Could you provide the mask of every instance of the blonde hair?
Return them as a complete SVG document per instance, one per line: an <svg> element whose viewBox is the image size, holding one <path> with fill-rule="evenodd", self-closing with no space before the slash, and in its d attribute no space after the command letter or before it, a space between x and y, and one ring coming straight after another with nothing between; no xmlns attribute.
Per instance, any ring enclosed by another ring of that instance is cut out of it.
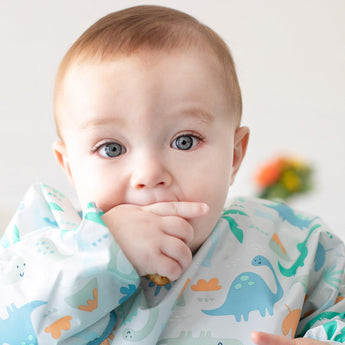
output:
<svg viewBox="0 0 345 345"><path fill-rule="evenodd" d="M179 48L199 47L206 44L216 56L224 70L224 75L229 94L231 107L238 124L240 120L242 111L242 98L234 63L229 48L220 36L207 26L201 23L193 17L177 10L160 6L151 6L147 5L133 7L109 14L96 22L83 33L66 53L59 67L56 79L54 96L55 110L55 121L58 133L61 138L58 120L57 107L56 107L58 96L66 74L73 63L87 61L105 62L120 56L127 56L141 49L164 50L169 51Z"/></svg>

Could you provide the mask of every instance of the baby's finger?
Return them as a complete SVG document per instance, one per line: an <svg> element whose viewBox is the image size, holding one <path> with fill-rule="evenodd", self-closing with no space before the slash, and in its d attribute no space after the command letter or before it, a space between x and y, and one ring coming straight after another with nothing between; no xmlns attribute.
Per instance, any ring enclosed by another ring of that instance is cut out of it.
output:
<svg viewBox="0 0 345 345"><path fill-rule="evenodd" d="M177 280L181 275L183 272L183 270L180 264L176 261L162 253L161 257L157 260L156 264L156 268L157 274L167 278L171 281Z"/></svg>
<svg viewBox="0 0 345 345"><path fill-rule="evenodd" d="M185 242L187 244L191 243L194 237L194 230L191 224L186 220L180 217L172 216L165 216L167 217L162 217L162 227L165 234L178 238Z"/></svg>
<svg viewBox="0 0 345 345"><path fill-rule="evenodd" d="M313 339L309 338L300 338L290 339L290 338L278 335L271 334L263 332L252 332L251 335L252 341L257 345L311 345L315 345L325 344L327 343L323 342Z"/></svg>
<svg viewBox="0 0 345 345"><path fill-rule="evenodd" d="M181 268L182 272L184 272L191 265L192 261L192 253L188 246L185 243L178 239L173 237L169 237L171 238L165 239L164 243L162 243L161 248L162 253L173 260L177 262ZM169 274L168 277L170 278ZM181 274L181 272L178 273Z"/></svg>
<svg viewBox="0 0 345 345"><path fill-rule="evenodd" d="M184 218L194 218L199 217L204 215L208 213L209 208L207 204L198 202L159 202L161 203L150 204L152 205L143 206L143 209L150 211L155 214L159 216L178 216Z"/></svg>
<svg viewBox="0 0 345 345"><path fill-rule="evenodd" d="M294 341L289 338L285 337L262 332L252 332L251 335L252 340L255 344L260 345L294 345Z"/></svg>

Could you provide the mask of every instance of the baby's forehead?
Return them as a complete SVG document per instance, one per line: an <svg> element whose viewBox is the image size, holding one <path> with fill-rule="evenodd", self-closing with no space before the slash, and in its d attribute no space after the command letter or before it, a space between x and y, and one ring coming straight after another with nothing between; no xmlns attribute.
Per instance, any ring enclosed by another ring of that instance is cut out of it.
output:
<svg viewBox="0 0 345 345"><path fill-rule="evenodd" d="M160 87L172 86L162 99L170 101L161 103L173 108L185 99L200 104L208 102L208 98L214 98L219 97L215 93L224 95L227 99L224 85L225 81L221 64L212 52L201 55L199 51L192 50L187 53L178 49L171 52L146 50L129 55L121 55L115 58L102 61L91 59L86 59L71 64L69 69L66 73L64 82L61 86L61 94L56 100L56 113L60 131L62 126L68 125L74 116L73 110L81 111L74 106L84 102L83 95L89 95L91 100L96 93L98 99L104 99L104 104L108 104L110 98L115 94L117 98L114 109L125 102L134 103L138 95L142 95L140 89L146 89L148 93L160 97ZM130 101L128 94L122 90L133 87L133 92ZM189 79L201 81L198 83L191 83ZM212 91L208 89L209 85L213 85ZM152 84L156 85L156 88L151 88ZM181 92L173 92L177 88ZM64 118L71 119L65 122Z"/></svg>

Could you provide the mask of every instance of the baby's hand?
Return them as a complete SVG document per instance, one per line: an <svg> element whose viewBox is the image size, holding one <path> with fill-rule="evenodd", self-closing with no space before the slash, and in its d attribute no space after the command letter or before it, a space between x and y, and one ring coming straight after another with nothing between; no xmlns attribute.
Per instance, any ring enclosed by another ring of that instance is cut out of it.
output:
<svg viewBox="0 0 345 345"><path fill-rule="evenodd" d="M251 337L253 342L258 345L324 345L328 343L324 342L308 338L298 338L292 339L285 337L262 332L252 332Z"/></svg>
<svg viewBox="0 0 345 345"><path fill-rule="evenodd" d="M102 218L109 228L115 239L122 249L127 258L134 267L140 276L155 273L167 277L171 280L176 280L190 265L192 261L192 254L188 244L190 244L194 236L194 230L192 226L186 219L191 219L205 215L209 211L206 204L194 202L162 202L145 206L129 205L129 204L117 206L105 213Z"/></svg>

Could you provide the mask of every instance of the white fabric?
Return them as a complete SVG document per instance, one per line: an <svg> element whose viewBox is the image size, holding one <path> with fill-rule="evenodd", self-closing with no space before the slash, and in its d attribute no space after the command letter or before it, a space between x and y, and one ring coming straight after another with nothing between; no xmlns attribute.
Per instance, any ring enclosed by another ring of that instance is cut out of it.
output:
<svg viewBox="0 0 345 345"><path fill-rule="evenodd" d="M126 344L221 344L242 345L251 344L250 332L256 330L289 336L306 336L334 344L345 342L345 304L343 289L345 254L344 244L330 232L320 219L299 213L282 204L256 199L236 198L219 221L211 235L194 257L192 265L179 280L160 288L146 278L139 278L101 219L102 213L92 202L84 209L82 218L61 193L45 185L34 185L24 199L1 240L0 259L0 344L62 344L66 345L87 344L91 345Z"/></svg>

